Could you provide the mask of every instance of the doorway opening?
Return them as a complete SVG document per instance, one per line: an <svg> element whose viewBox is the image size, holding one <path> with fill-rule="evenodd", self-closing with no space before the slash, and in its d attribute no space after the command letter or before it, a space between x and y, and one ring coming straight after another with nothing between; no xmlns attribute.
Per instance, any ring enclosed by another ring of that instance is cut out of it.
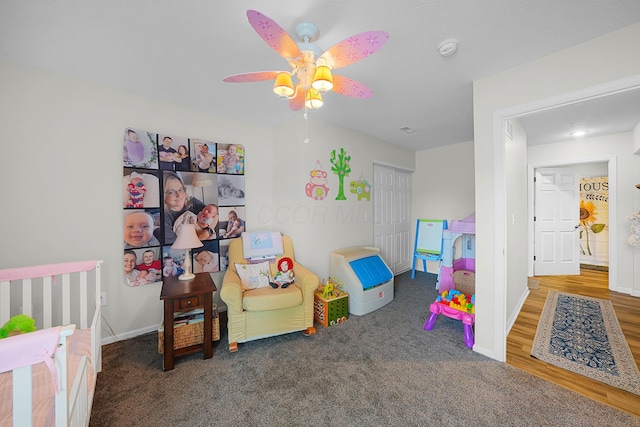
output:
<svg viewBox="0 0 640 427"><path fill-rule="evenodd" d="M616 283L614 278L617 267L617 241L618 223L616 202L617 198L617 169L616 158L612 156L592 159L588 161L563 161L559 162L529 165L529 199L528 203L529 241L529 255L528 276L539 276L540 272L536 271L535 264L536 245L540 243L536 241L536 235L534 227L535 208L536 204L534 186L535 171L539 169L552 168L567 168L576 171L577 175L583 178L593 175L606 176L607 188L607 195L606 212L599 211L597 214L605 223L608 240L606 248L596 246L593 241L589 242L585 240L585 233L589 233L593 240L594 233L590 226L586 231L581 224L575 224L583 229L576 232L581 232L579 269L596 269L602 271L607 271L609 275L608 280L609 286ZM594 228L599 231L599 226ZM606 230L602 229L598 233Z"/></svg>
<svg viewBox="0 0 640 427"><path fill-rule="evenodd" d="M495 111L493 115L494 147L493 158L494 162L493 211L494 250L493 255L494 305L497 309L493 317L492 329L494 338L494 355L497 360L505 361L506 355L506 338L509 328L507 317L514 315L507 310L508 281L507 276L508 256L509 252L507 219L505 209L513 196L507 193L507 174L505 138L507 121L545 110L550 110L600 97L614 96L619 93L640 89L640 75L613 81L584 89ZM615 287L618 282L618 268L616 260L617 235L611 228L615 224L611 223L610 244L609 287ZM617 218L616 203L617 191L614 180L610 185L610 218ZM615 159L609 159L608 176L612 178L617 177ZM529 182L532 186L533 165L528 164ZM528 257L529 273L533 274L532 256ZM530 233L529 238L529 255L533 253L531 249L533 241ZM593 159L580 159L578 154L574 162L589 161ZM525 260L513 260L517 265ZM532 224L531 217L527 223ZM529 205L529 212L533 209ZM535 165L541 167L546 165Z"/></svg>

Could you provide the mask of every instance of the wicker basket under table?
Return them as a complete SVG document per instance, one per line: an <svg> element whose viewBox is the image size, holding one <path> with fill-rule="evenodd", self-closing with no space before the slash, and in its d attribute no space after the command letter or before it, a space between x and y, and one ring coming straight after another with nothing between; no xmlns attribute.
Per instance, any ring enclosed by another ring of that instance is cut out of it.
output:
<svg viewBox="0 0 640 427"><path fill-rule="evenodd" d="M203 321L174 327L174 350L187 347L194 345L203 343L204 323ZM218 341L220 338L219 318L217 309L214 309L212 323L212 341ZM164 324L161 324L158 330L158 352L163 355L164 352Z"/></svg>

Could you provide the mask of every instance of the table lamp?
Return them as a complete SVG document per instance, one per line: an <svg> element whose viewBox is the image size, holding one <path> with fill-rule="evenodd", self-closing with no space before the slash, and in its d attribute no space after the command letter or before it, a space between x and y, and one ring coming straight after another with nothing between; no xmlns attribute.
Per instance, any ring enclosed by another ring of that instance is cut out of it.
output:
<svg viewBox="0 0 640 427"><path fill-rule="evenodd" d="M190 249L204 246L197 236L194 224L182 224L177 231L177 237L175 241L172 245L172 249L186 250L186 255L184 263L184 273L177 278L180 280L190 280L196 277L192 272L192 264L190 254Z"/></svg>

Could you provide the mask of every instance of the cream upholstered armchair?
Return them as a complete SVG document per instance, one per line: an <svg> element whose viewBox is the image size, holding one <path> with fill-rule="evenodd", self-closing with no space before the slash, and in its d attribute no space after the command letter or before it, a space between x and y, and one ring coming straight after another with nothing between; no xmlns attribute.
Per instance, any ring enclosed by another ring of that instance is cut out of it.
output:
<svg viewBox="0 0 640 427"><path fill-rule="evenodd" d="M248 264L243 255L243 243L240 237L231 240L228 253L229 263L223 279L220 296L227 306L229 352L237 351L239 343L297 331L301 331L306 335L314 334L314 294L319 284L319 277L295 261L292 240L283 234L282 239L284 255L277 257L276 262L270 265L272 278L277 272L277 261L284 257L289 257L293 261L294 283L285 288L279 287L275 289L269 286L249 290L243 285L236 269L236 264Z"/></svg>

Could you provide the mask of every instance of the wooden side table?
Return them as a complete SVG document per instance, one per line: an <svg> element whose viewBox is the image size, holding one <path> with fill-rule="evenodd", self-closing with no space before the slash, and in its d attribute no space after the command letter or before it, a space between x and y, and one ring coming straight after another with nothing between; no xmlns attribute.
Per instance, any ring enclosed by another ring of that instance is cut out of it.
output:
<svg viewBox="0 0 640 427"><path fill-rule="evenodd" d="M210 273L197 273L194 279L188 280L180 280L176 277L165 277L159 299L164 301L164 372L174 369L174 357L195 353L199 351L204 351L204 360L213 357L212 337L213 338L212 330L213 294L217 289ZM174 313L193 310L197 308L204 308L204 328L203 345L200 344L174 350L174 330L173 325Z"/></svg>

